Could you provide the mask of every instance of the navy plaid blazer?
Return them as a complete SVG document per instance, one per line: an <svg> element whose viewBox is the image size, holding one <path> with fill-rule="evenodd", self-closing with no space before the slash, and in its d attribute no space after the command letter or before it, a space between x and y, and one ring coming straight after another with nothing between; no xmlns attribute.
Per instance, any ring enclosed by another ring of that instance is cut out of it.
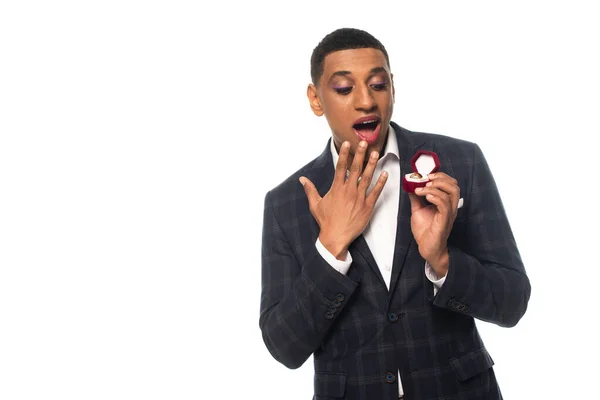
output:
<svg viewBox="0 0 600 400"><path fill-rule="evenodd" d="M397 374L399 370L406 400L447 400L502 399L492 368L493 362L477 331L474 318L504 326L514 326L525 313L530 295L530 285L495 183L481 150L476 144L440 135L411 132L391 122L398 138L402 174L411 172L410 160L417 150L422 149L436 152L440 160L441 170L458 181L464 203L454 223L448 242L450 264L445 283L434 297L433 285L424 274L424 260L420 255L410 227L411 210L409 196L401 188L391 283L389 291L363 236L359 236L349 247L353 260L347 275L342 275L326 263L314 246L320 230L309 210L307 199L298 178L303 174L313 182L323 197L333 182L334 169L329 143L323 153L266 194L262 242L262 287L259 323L266 346L274 358L289 368L297 368L314 354L314 399L389 400L398 398Z"/></svg>

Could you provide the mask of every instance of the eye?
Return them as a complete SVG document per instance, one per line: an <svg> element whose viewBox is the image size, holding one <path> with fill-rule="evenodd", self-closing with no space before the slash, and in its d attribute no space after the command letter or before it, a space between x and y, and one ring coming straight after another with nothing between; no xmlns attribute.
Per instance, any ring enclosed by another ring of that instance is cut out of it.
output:
<svg viewBox="0 0 600 400"><path fill-rule="evenodd" d="M377 91L381 91L387 89L388 86L387 83L379 83L375 84L370 84L371 88Z"/></svg>
<svg viewBox="0 0 600 400"><path fill-rule="evenodd" d="M350 93L352 89L352 87L337 87L333 89L337 92L337 93L342 95L346 95Z"/></svg>

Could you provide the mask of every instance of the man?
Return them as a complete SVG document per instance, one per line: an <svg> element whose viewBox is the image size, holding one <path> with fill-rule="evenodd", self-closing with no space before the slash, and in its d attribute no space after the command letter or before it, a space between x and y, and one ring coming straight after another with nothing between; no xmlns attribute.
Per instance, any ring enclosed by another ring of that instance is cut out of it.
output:
<svg viewBox="0 0 600 400"><path fill-rule="evenodd" d="M325 115L333 135L323 153L267 194L265 200L262 251L262 287L260 325L265 343L274 358L290 368L298 368L314 353L314 399L385 400L390 399L501 399L490 357L476 329L474 318L505 326L514 326L525 313L530 294L530 286L495 184L482 152L476 144L443 136L411 132L391 121L394 101L394 86L387 53L382 44L368 33L354 29L339 29L326 36L314 50L311 60L312 83L307 90L310 107L317 116ZM428 176L430 183L408 194L401 186L402 175L412 172L411 159L419 149L437 153L441 170Z"/></svg>

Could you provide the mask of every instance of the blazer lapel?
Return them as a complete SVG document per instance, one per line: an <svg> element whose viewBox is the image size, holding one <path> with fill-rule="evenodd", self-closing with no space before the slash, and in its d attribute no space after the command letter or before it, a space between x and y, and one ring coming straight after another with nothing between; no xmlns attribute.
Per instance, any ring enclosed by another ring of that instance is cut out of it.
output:
<svg viewBox="0 0 600 400"><path fill-rule="evenodd" d="M390 299L392 299L398 280L404 267L406 257L411 247L416 246L412 233L411 226L411 206L409 197L400 184L400 197L397 221L396 240L393 261L392 274L390 284ZM400 158L401 170L401 180L403 175L412 171L412 167L410 161L416 151L423 143L415 142L408 132L396 124L391 122L397 135Z"/></svg>
<svg viewBox="0 0 600 400"><path fill-rule="evenodd" d="M326 148L317 159L313 168L305 173L305 176L312 181L321 197L323 197L329 190L333 181L334 174L333 161L330 150L330 142L328 141ZM315 219L311 217L311 241L316 241L320 231L319 227Z"/></svg>
<svg viewBox="0 0 600 400"><path fill-rule="evenodd" d="M350 248L351 254L355 250L366 262L368 264L383 286L385 286L385 282L380 270L368 246L363 234L361 234L351 243Z"/></svg>

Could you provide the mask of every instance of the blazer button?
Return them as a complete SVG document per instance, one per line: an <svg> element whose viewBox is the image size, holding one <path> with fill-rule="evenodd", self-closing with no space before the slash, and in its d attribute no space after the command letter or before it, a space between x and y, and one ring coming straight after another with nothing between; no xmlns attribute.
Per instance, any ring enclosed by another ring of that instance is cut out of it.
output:
<svg viewBox="0 0 600 400"><path fill-rule="evenodd" d="M334 314L336 311L337 313L337 308L333 307L330 307L328 310L328 312Z"/></svg>
<svg viewBox="0 0 600 400"><path fill-rule="evenodd" d="M333 307L337 307L336 308L341 306L342 302L341 304L341 301L340 301L336 299L336 301L335 299L332 303Z"/></svg>
<svg viewBox="0 0 600 400"><path fill-rule="evenodd" d="M388 314L388 318L390 322L395 322L399 319L397 314L393 312L391 312Z"/></svg>
<svg viewBox="0 0 600 400"><path fill-rule="evenodd" d="M387 372L384 377L385 382L388 383L393 383L396 381L396 377L395 374L391 373L392 372Z"/></svg>
<svg viewBox="0 0 600 400"><path fill-rule="evenodd" d="M328 311L325 315L325 318L329 320L333 319L334 315L333 313Z"/></svg>
<svg viewBox="0 0 600 400"><path fill-rule="evenodd" d="M339 293L336 296L336 300L341 301L339 302L343 302L345 298L343 294Z"/></svg>

